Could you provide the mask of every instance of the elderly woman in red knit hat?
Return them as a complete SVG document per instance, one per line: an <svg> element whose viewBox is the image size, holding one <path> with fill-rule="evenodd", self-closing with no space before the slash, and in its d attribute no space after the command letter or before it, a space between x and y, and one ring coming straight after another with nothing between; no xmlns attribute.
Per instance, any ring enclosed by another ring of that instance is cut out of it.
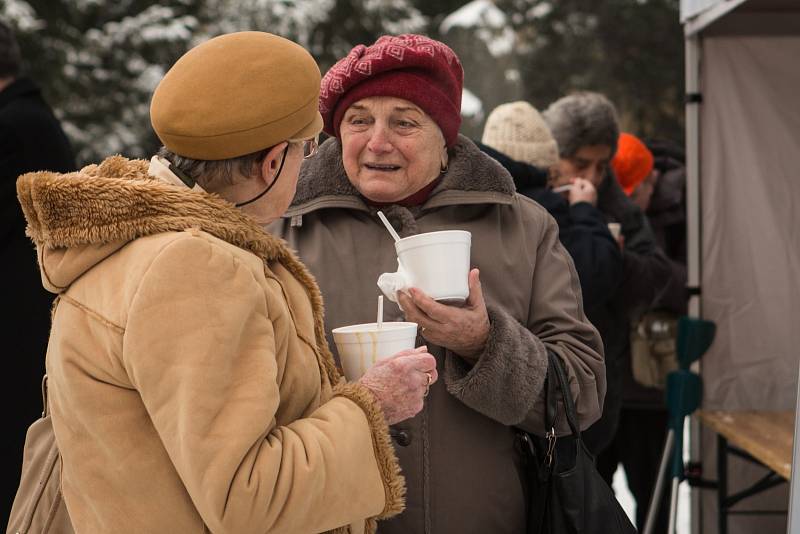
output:
<svg viewBox="0 0 800 534"><path fill-rule="evenodd" d="M515 447L515 426L537 433L543 433L543 387L550 350L566 363L581 423L585 428L600 416L605 392L605 373L601 339L584 314L577 275L571 260L559 242L557 225L541 206L515 193L513 180L500 164L481 152L471 141L459 134L463 72L459 59L447 45L419 35L383 36L371 46L359 45L329 70L322 80L320 107L326 132L332 136L302 168L295 199L284 218L268 227L287 239L316 277L326 300L326 332L337 326L373 321L377 278L397 267L395 250L376 214L381 209L402 236L447 229L468 230L472 235L469 295L464 306L449 306L432 299L416 288L398 294L399 306L390 304L385 319L416 321L444 379L433 385L420 415L394 426L392 434L407 483L407 510L399 516L380 525L380 533L470 533L517 534L526 530L526 504L520 454Z"/></svg>

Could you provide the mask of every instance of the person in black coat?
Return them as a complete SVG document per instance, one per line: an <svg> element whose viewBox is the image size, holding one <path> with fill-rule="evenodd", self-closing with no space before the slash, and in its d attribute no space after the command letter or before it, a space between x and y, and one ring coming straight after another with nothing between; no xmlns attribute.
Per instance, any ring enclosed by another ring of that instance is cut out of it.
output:
<svg viewBox="0 0 800 534"><path fill-rule="evenodd" d="M542 205L556 221L559 227L559 236L562 243L571 255L580 279L585 311L587 315L599 309L618 291L622 275L622 263L619 245L610 232L600 212L590 200L577 200L573 203L563 195L553 192L547 185L548 173L544 170L524 162L517 161L481 142L475 142L478 147L501 164L511 174L518 192ZM597 193L588 194L596 197Z"/></svg>
<svg viewBox="0 0 800 534"><path fill-rule="evenodd" d="M598 469L610 485L614 473L620 463L624 466L628 485L636 501L636 526L643 529L647 511L656 482L667 422L663 394L658 392L658 410L641 409L632 402L631 392L638 388L632 378L630 333L631 324L660 298L670 280L671 271L668 259L658 246L649 223L641 209L629 199L618 183L610 164L617 149L619 126L615 107L604 95L590 92L580 92L562 98L551 104L543 115L559 145L561 177L581 176L596 185L598 192L598 207L607 222L620 223L623 248L623 282L610 307L610 312L602 319L607 323L602 328L610 333L605 343L616 355L622 366L623 403L616 435L610 445L597 458ZM667 531L668 507L662 504L655 531L661 533Z"/></svg>
<svg viewBox="0 0 800 534"><path fill-rule="evenodd" d="M661 139L646 140L646 145L654 157L654 168L653 173L656 177L652 193L646 200L646 203L636 203L645 212L654 232L656 240L672 263L674 275L671 284L661 299L660 305L680 315L686 314L688 305L687 272L686 179L685 155L682 148L672 141Z"/></svg>
<svg viewBox="0 0 800 534"><path fill-rule="evenodd" d="M66 172L76 169L70 145L57 120L32 81L20 75L21 58L19 48L9 27L0 22L0 218L0 246L2 250L2 276L6 308L10 311L1 322L5 356L2 388L6 407L4 424L6 448L0 475L0 524L6 524L20 478L23 443L28 426L42 415L41 384L50 325L50 310L53 297L42 288L34 245L25 234L25 222L16 193L16 181L19 175L32 171L43 170Z"/></svg>
<svg viewBox="0 0 800 534"><path fill-rule="evenodd" d="M609 350L607 342L617 332L608 329L606 320L622 279L622 257L619 245L610 232L602 215L596 207L597 193L593 185L585 180L575 180L570 191L564 195L553 192L548 184L558 171L559 156L556 143L538 112L528 102L514 102L498 106L488 118L479 148L502 164L513 177L517 191L542 205L555 219L559 227L559 239L571 256L580 280L585 312L590 321L597 327L604 341L607 387L601 419L583 433L584 441L592 452L596 454L603 450L614 438L621 404L621 373L615 350Z"/></svg>

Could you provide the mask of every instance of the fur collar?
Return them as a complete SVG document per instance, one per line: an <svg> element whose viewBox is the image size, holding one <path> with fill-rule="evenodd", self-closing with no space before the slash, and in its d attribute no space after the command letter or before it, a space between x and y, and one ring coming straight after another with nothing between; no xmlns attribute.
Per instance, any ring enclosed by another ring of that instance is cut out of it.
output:
<svg viewBox="0 0 800 534"><path fill-rule="evenodd" d="M63 174L48 172L29 173L20 177L17 183L18 196L28 222L27 232L37 245L54 248L104 244L115 241L127 241L153 234L196 227L269 260L281 259L287 255L287 248L276 238L261 231L257 223L217 195L192 191L161 182L148 174L148 162L141 160L129 160L120 156L113 156L98 165L90 165L75 173Z"/></svg>
<svg viewBox="0 0 800 534"><path fill-rule="evenodd" d="M423 208L462 203L510 203L515 191L513 180L508 172L496 161L482 152L473 142L463 135L459 135L457 143L451 150L448 168L440 183L432 192ZM290 217L307 213L323 207L348 207L369 210L359 193L347 178L342 162L340 141L336 138L330 138L322 144L316 156L303 164L294 200L286 216Z"/></svg>
<svg viewBox="0 0 800 534"><path fill-rule="evenodd" d="M90 165L75 173L64 174L41 172L25 174L17 180L18 196L28 223L27 232L39 249L60 249L89 246L113 252L117 248L105 246L111 243L122 243L153 234L197 228L256 255L266 262L279 261L305 286L313 307L318 348L322 356L320 364L333 384L337 383L339 375L325 341L322 299L316 282L284 241L262 230L258 223L215 194L193 191L164 183L148 175L148 162L143 160L129 160L120 156L113 156L96 165Z"/></svg>

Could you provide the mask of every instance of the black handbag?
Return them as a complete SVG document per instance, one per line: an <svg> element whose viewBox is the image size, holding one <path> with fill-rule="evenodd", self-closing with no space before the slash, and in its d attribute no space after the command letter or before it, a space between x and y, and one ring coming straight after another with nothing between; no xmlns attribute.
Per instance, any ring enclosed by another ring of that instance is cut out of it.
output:
<svg viewBox="0 0 800 534"><path fill-rule="evenodd" d="M520 431L529 487L528 534L635 534L636 530L617 501L612 490L596 470L593 457L582 441L573 399L570 393L566 372L560 358L548 350L549 362L546 383L545 438ZM568 424L572 432L571 436L556 436L559 398L561 399Z"/></svg>

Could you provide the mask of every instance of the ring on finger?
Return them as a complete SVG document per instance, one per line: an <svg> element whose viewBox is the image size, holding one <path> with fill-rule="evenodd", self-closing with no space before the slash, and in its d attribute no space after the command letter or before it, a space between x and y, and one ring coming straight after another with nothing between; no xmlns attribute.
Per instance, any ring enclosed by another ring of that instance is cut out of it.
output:
<svg viewBox="0 0 800 534"><path fill-rule="evenodd" d="M432 383L433 379L432 374L429 372L425 372L426 378L427 376L426 386L425 393L424 391L423 397L427 397L429 393L431 383Z"/></svg>

